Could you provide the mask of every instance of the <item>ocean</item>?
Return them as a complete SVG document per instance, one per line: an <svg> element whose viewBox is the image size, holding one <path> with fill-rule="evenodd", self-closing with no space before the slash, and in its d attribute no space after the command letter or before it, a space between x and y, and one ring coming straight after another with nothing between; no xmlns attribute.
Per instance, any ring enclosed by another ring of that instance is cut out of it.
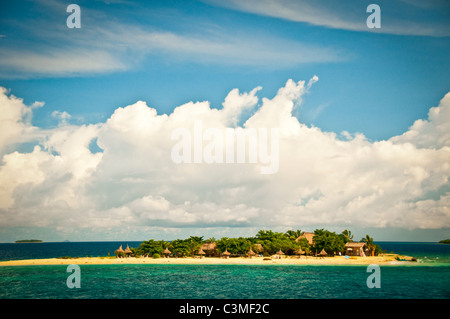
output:
<svg viewBox="0 0 450 319"><path fill-rule="evenodd" d="M81 288L68 288L66 282L69 275L66 265L26 266L0 266L0 299L450 299L450 245L427 243L377 242L384 250L415 257L419 262L406 265L380 265L380 288L368 288L367 281L370 274L366 266L284 265L173 265L138 264L134 265L80 265ZM137 247L141 242L87 242L73 243L0 244L0 260L35 258L102 256L112 255L119 245Z"/></svg>

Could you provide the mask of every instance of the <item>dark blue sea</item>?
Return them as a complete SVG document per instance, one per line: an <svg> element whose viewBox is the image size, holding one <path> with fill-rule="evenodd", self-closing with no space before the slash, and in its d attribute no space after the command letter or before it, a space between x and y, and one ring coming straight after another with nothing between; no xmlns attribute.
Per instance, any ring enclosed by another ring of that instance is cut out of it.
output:
<svg viewBox="0 0 450 319"><path fill-rule="evenodd" d="M68 288L66 282L69 275L66 265L26 266L0 266L0 299L189 299L436 299L450 299L450 245L427 243L377 242L384 250L416 257L418 262L405 265L388 265L380 267L380 288L370 288L366 285L369 274L366 266L254 265L162 265L149 264L127 265L80 265L81 288ZM137 247L141 242L63 242L65 243L0 244L0 260L36 258L103 256L113 255L119 245Z"/></svg>

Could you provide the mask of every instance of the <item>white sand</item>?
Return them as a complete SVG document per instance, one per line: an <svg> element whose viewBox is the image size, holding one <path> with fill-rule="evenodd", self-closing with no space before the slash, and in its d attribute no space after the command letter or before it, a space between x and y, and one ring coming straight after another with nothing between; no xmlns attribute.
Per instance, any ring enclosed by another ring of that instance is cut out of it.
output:
<svg viewBox="0 0 450 319"><path fill-rule="evenodd" d="M93 264L258 264L269 265L278 264L307 265L358 265L381 264L402 264L406 262L397 262L395 258L398 255L392 254L388 254L372 257L356 257L346 258L342 256L328 257L320 258L322 257L283 257L279 259L264 260L264 257L258 257L248 258L242 257L225 259L212 257L208 258L194 258L190 257L184 258L157 258L159 259L141 257L141 258L130 257L126 258L96 257L86 257L66 259L59 258L1 261L0 266L40 265Z"/></svg>

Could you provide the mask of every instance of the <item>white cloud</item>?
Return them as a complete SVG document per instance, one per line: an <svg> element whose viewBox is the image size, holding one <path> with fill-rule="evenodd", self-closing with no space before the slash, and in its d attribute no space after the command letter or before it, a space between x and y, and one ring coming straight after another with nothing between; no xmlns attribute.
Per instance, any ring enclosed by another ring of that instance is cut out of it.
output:
<svg viewBox="0 0 450 319"><path fill-rule="evenodd" d="M13 94L9 95L7 88L0 87L0 155L4 150L4 148L10 145L21 142L26 142L30 136L34 134L36 130L31 124L32 108L40 107L44 104L41 102L34 102L31 106L27 106L23 103L23 99L15 97Z"/></svg>
<svg viewBox="0 0 450 319"><path fill-rule="evenodd" d="M364 32L370 32L407 35L438 36L450 36L450 27L447 18L444 13L448 8L448 4L441 0L429 2L408 1L398 2L380 0L376 3L381 7L381 29L369 29L366 24L366 20L370 13L366 13L367 6L373 2L361 1L357 2L349 0L333 1L297 0L250 0L246 1L232 0L227 1L211 0L203 0L207 3L249 13L319 26L330 28ZM433 15L432 19L428 19L428 15Z"/></svg>
<svg viewBox="0 0 450 319"><path fill-rule="evenodd" d="M48 131L39 130L34 134L46 136L31 153L11 152L3 156L0 168L0 227L48 227L62 230L71 228L90 229L94 233L120 233L126 226L138 231L159 228L255 227L259 228L298 227L306 228L310 225L353 227L450 228L449 192L450 154L448 130L449 93L444 97L438 107L430 109L429 119L417 122L404 134L384 141L370 142L362 134L345 134L345 141L332 133L304 125L292 116L293 107L299 104L315 78L311 82L289 80L273 98L258 99L259 86L246 94L234 89L228 94L220 110L211 108L208 102L190 102L177 107L170 115L161 114L141 101L116 110L106 122L87 126L64 125ZM178 127L192 128L195 120L201 120L204 126L224 130L235 125L243 111L256 107L256 112L243 125L243 129L280 127L279 171L272 175L260 175L259 164L175 164L171 159L171 149L175 143L171 138L171 132ZM18 140L25 123L20 115L30 111L20 100L6 95L6 90L2 89L0 108L11 108L16 129L9 132L9 138ZM103 152L92 154L88 145L96 139Z"/></svg>
<svg viewBox="0 0 450 319"><path fill-rule="evenodd" d="M416 120L409 130L400 136L391 138L391 141L398 143L411 143L420 148L440 148L445 146L450 147L450 93L447 93L437 107L432 107L429 111L427 120L421 120L423 119Z"/></svg>
<svg viewBox="0 0 450 319"><path fill-rule="evenodd" d="M199 28L201 21L183 23L181 31L159 29L151 24L122 22L119 18L115 19L116 11L102 11L83 7L83 26L76 30L69 30L65 25L54 18L61 12L65 12L64 4L57 1L40 5L47 10L41 13L43 17L32 20L11 18L9 23L14 23L16 33L13 40L4 39L5 45L0 48L0 72L2 78L24 78L50 76L74 76L115 72L136 68L146 61L156 57L162 61L179 62L192 62L202 64L214 64L275 69L290 67L304 63L343 61L346 53L336 51L330 48L310 44L266 34L258 35L253 31L233 30L211 26L207 28ZM175 20L176 16L172 16L173 21L180 23L180 19Z"/></svg>

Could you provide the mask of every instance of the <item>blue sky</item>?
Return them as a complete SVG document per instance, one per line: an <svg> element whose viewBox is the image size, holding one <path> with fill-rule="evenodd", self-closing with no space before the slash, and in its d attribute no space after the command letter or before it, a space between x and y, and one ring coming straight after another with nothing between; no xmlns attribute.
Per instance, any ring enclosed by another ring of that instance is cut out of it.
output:
<svg viewBox="0 0 450 319"><path fill-rule="evenodd" d="M26 123L48 137L64 129L104 124L119 109L143 100L160 114L170 115L175 108L188 102L209 101L212 109L221 109L227 93L236 88L241 92L248 92L257 87L263 87L256 94L260 100L273 98L288 79L306 82L316 75L319 80L301 97L301 103L291 111L301 124L339 135L345 130L355 137L359 132L371 143L387 141L408 131L417 119L429 120L429 109L438 105L450 88L450 22L450 7L446 1L377 1L381 9L381 29L369 29L366 24L368 5L374 1L218 1L76 1L81 9L81 29L69 29L66 25L68 1L21 1L3 3L0 18L0 84L29 107L31 121ZM45 142L31 139L10 145L1 152L2 156L16 150L29 154L37 144L45 147ZM39 234L39 224L16 223L2 226L8 230L0 240L11 240L13 228L24 227ZM449 235L447 222L442 229L433 225L423 238L433 240ZM441 196L448 192L448 182L434 187ZM14 207L3 210L6 217L21 208L17 198ZM448 207L441 203L437 206L448 220ZM391 227L403 227L412 232L416 226L395 224ZM55 220L42 227L58 228ZM42 107L30 107L36 101L45 102ZM56 234L51 239L65 239L64 234ZM134 238L146 239L144 230ZM155 237L167 230L155 230ZM102 238L102 232L92 238ZM84 237L79 232L74 238ZM335 229L346 226L341 223ZM372 225L356 225L362 228Z"/></svg>

